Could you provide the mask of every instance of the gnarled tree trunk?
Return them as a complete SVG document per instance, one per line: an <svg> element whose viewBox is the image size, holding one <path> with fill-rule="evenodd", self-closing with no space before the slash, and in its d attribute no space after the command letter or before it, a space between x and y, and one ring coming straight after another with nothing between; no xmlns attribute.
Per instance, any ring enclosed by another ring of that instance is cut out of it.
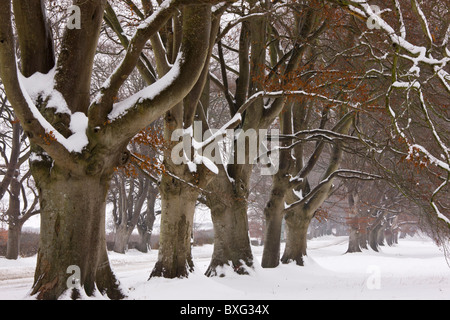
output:
<svg viewBox="0 0 450 320"><path fill-rule="evenodd" d="M214 224L214 249L212 258L209 266L205 274L208 276L222 276L225 274L220 269L225 266L231 266L236 273L241 274L248 274L247 267L253 268L253 258L248 233L248 229L247 206L245 201L234 203L231 207L218 205L211 208L212 219Z"/></svg>
<svg viewBox="0 0 450 320"><path fill-rule="evenodd" d="M67 271L69 266L76 266L81 272L79 282L80 288L84 289L87 295L93 295L96 289L112 298L120 298L124 297L110 268L106 252L105 229L105 216L106 194L109 185L110 175L78 176L71 176L69 172L55 166L46 176L35 175L37 186L40 191L41 214L40 241L32 295L36 295L38 299L58 299L66 290L71 289L70 297L75 298L79 297L81 293L78 288L68 288L67 281L71 274Z"/></svg>
<svg viewBox="0 0 450 320"><path fill-rule="evenodd" d="M212 258L209 266L205 274L208 276L224 276L220 269L225 266L231 266L239 274L248 274L247 268L253 268L253 256L250 244L247 213L248 205L247 201L248 197L248 180L237 179L238 183L230 182L225 172L221 170L217 179L212 182L209 190L208 205L211 210L211 214L214 227L214 249ZM244 178L245 174L240 177Z"/></svg>
<svg viewBox="0 0 450 320"><path fill-rule="evenodd" d="M265 236L264 243L264 249L261 264L263 268L273 268L279 266L280 257L280 253L281 235L283 215L278 213L283 212L284 208L280 209L275 208L273 212L265 212L266 224ZM274 207L272 203L265 211L270 210ZM284 201L280 204L284 206Z"/></svg>

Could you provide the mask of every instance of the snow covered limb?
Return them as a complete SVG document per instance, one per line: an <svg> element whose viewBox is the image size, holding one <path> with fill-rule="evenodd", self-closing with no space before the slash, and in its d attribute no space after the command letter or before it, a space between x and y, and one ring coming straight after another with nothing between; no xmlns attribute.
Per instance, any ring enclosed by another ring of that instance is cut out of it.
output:
<svg viewBox="0 0 450 320"><path fill-rule="evenodd" d="M315 212L328 196L331 189L334 178L345 172L339 169L342 160L343 152L343 142L338 140L332 148L332 152L327 169L320 181L311 191L300 199L288 205L285 205L285 211L287 214L295 212L295 208L301 206L306 206L310 212ZM301 182L308 174L317 161L317 156L315 151L309 160L307 165L303 167L296 177L291 179L292 184ZM349 112L335 125L334 129L338 133L343 134L347 133L351 125L354 114L353 112ZM320 152L323 147L323 141L316 146L316 151Z"/></svg>
<svg viewBox="0 0 450 320"><path fill-rule="evenodd" d="M294 188L306 178L311 172L317 163L323 150L325 143L323 138L316 146L314 151L307 162L295 176L291 178L291 187ZM337 136L349 138L350 136L346 135L343 130L353 122L353 118L355 114L352 110L345 115L344 115L336 125L328 132L335 136ZM287 148L295 147L296 143L295 142ZM294 136L301 133L301 131L293 135ZM335 147L335 149L341 149L336 147ZM342 140L341 138L337 141Z"/></svg>
<svg viewBox="0 0 450 320"><path fill-rule="evenodd" d="M1 74L8 96L29 136L55 160L62 158L67 164L72 151L80 152L82 148L69 148L66 140L76 133L70 125L83 114L89 116L82 123L89 121L87 127L78 125L80 133L84 135L83 148L90 142L94 145L101 143L109 146L122 145L129 139L161 114L183 99L196 82L203 68L209 46L211 19L211 5L217 4L217 1L205 1L166 0L160 5L159 9L142 22L129 42L126 55L115 71L103 85L100 93L91 105L89 97L93 59L98 42L98 37L106 1L84 1L81 6L83 28L79 30L66 29L62 44L62 52L53 73L49 73L55 65L51 36L48 31L40 1L31 1L29 7L22 4L15 12L18 21L25 21L34 14L42 22L33 28L26 23L18 25L19 38L24 76L47 81L50 87L31 96L29 91L35 89L37 83L32 83L32 78L23 78L17 66L11 19L12 15L11 4L8 0L2 3L1 40ZM141 53L145 44L168 20L174 13L183 8L187 13L183 23L184 33L181 50L175 63L167 74L152 85L135 95L115 104L119 90L136 66L141 64ZM65 129L56 129L33 99L54 100L57 95L58 101L52 106L48 105L43 108L53 107L67 115L65 122ZM29 36L33 39L45 39L35 48L29 48ZM39 137L49 139L53 142L39 141ZM33 55L35 49L44 53ZM30 83L31 87L27 88L24 83ZM71 119L77 114L81 115L76 119ZM89 21L88 16L96 18ZM35 14L42 11L42 16Z"/></svg>
<svg viewBox="0 0 450 320"><path fill-rule="evenodd" d="M332 183L333 179L338 178L349 179L372 180L382 179L381 176L365 172L354 170L340 169L333 172L320 181L308 194L296 201L288 205L285 205L285 211L288 212L295 209L298 206L303 205L314 199L315 196L319 195L319 193L324 191L324 189Z"/></svg>
<svg viewBox="0 0 450 320"><path fill-rule="evenodd" d="M351 140L355 142L359 142L360 140L359 138L354 136L343 134L338 133L330 130L320 129L311 129L309 130L302 130L291 135L283 134L279 135L279 139L291 139L305 141L309 141L317 139L322 139L330 141L337 140ZM288 146L289 149L294 146Z"/></svg>
<svg viewBox="0 0 450 320"><path fill-rule="evenodd" d="M121 82L121 68L129 59L136 61L139 55L133 52L133 39L127 51L127 56L110 79L111 87L108 82L104 86L105 90L91 108L90 115L92 125L99 126L104 130L106 140L117 141L118 136L122 139L129 139L147 125L151 119L155 119L158 115L168 110L183 99L196 83L203 69L209 48L209 43L211 23L211 10L209 6L188 6L185 10L186 14L182 24L184 29L181 50L172 68L159 80L132 96L116 104L112 108L110 103L104 104L104 97L108 100L110 95L109 91L115 92L115 82ZM146 29L139 29L134 37L139 39L139 35L152 24L146 24ZM110 124L102 127L106 120ZM152 15L158 15L157 11ZM126 58L132 56L134 58Z"/></svg>
<svg viewBox="0 0 450 320"><path fill-rule="evenodd" d="M429 43L427 46L414 44L406 39L407 35L407 31L404 22L399 1L395 0L396 9L398 13L400 22L400 32L396 32L394 28L385 21L378 13L373 10L374 6L371 6L367 0L329 0L347 8L356 15L368 21L373 21L379 31L385 33L389 38L393 46L403 50L405 53L400 56L414 63L410 71L420 74L420 64L428 65L434 68L437 76L450 94L450 74L445 69L450 60L450 50L446 47L448 36L444 39L443 45L436 44L430 32L429 24L417 0L411 0L412 6L417 16L423 32ZM442 47L443 54L441 58L435 58L430 49L433 47Z"/></svg>
<svg viewBox="0 0 450 320"><path fill-rule="evenodd" d="M11 20L12 14L10 1L3 1L0 5L0 75L8 97L21 124L31 141L35 142L41 145L45 145L45 137L52 134L56 134L57 130L52 127L42 116L23 86L20 79L21 75L17 65L16 56L16 51ZM46 146L47 153L56 160L70 163L70 153L59 141L56 141Z"/></svg>
<svg viewBox="0 0 450 320"><path fill-rule="evenodd" d="M134 35L129 41L127 51L125 56L115 71L103 85L99 95L90 107L89 114L93 126L101 126L107 119L107 115L111 112L111 107L120 88L134 69L138 62L142 51L148 39L158 31L178 9L179 5L174 1L166 0L163 3L156 12L155 12L138 27Z"/></svg>

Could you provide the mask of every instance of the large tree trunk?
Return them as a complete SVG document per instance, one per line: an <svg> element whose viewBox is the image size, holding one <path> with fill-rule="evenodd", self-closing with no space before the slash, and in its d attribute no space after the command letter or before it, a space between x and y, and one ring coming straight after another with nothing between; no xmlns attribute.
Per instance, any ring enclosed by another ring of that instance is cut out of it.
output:
<svg viewBox="0 0 450 320"><path fill-rule="evenodd" d="M205 274L208 276L225 276L221 268L230 265L237 274L248 274L248 268L253 268L253 256L250 243L247 212L248 206L248 184L245 184L245 180L238 179L238 183L230 182L225 172L221 170L218 177L211 184L209 189L211 192L208 198L208 205L211 210L211 214L214 227L214 249L212 258L209 266Z"/></svg>
<svg viewBox="0 0 450 320"><path fill-rule="evenodd" d="M179 278L184 277L188 277L189 273L193 271L194 267L191 252L191 240L195 207L198 195L198 191L180 179L165 174L162 179L160 187L161 201L161 219L160 242L158 260L150 276L151 277Z"/></svg>
<svg viewBox="0 0 450 320"><path fill-rule="evenodd" d="M281 259L282 263L286 264L295 261L297 265L302 266L304 265L304 258L307 254L307 234L308 228L312 218L312 215L302 212L302 214L297 213L295 214L287 214L285 218L286 222L286 243L285 250Z"/></svg>
<svg viewBox="0 0 450 320"><path fill-rule="evenodd" d="M360 240L361 233L357 229L353 228L352 227L349 233L349 241L348 248L346 252L347 253L363 252L362 251L360 245L361 241Z"/></svg>
<svg viewBox="0 0 450 320"><path fill-rule="evenodd" d="M147 231L140 231L143 229L138 228L139 235L140 237L139 241L136 246L136 249L139 251L143 253L147 253L151 248L150 245L152 230L150 229Z"/></svg>
<svg viewBox="0 0 450 320"><path fill-rule="evenodd" d="M279 265L280 257L281 234L283 215L279 214L266 214L266 229L264 241L264 249L261 264L263 268L274 268ZM282 208L281 212L283 212ZM276 212L278 213L281 211Z"/></svg>
<svg viewBox="0 0 450 320"><path fill-rule="evenodd" d="M124 224L120 224L116 230L114 238L114 244L113 251L117 253L121 253L123 254L127 251L128 247L128 243L133 229L127 225L126 221Z"/></svg>
<svg viewBox="0 0 450 320"><path fill-rule="evenodd" d="M358 239L359 237L359 247L362 249L368 249L368 231L366 227L365 229L361 229L360 233Z"/></svg>
<svg viewBox="0 0 450 320"><path fill-rule="evenodd" d="M381 223L379 223L370 230L369 235L369 245L373 250L378 252L379 251L380 239L380 234L383 230L383 227Z"/></svg>
<svg viewBox="0 0 450 320"><path fill-rule="evenodd" d="M245 200L241 201L237 201L231 206L218 205L211 207L211 213L214 226L214 249L212 259L206 273L207 276L225 276L220 268L231 265L234 271L239 274L248 274L247 267L253 267L253 259L248 232L247 204Z"/></svg>
<svg viewBox="0 0 450 320"><path fill-rule="evenodd" d="M80 289L84 290L88 296L95 294L96 288L102 293L113 299L119 299L123 297L116 279L109 265L106 248L105 233L105 215L106 193L108 188L110 176L71 176L65 171L65 175L54 173L43 179L37 179L37 185L40 193L41 215L40 242L33 288L31 294L40 299L57 299L68 290L67 280L71 274L68 270L68 266L77 266L80 271L79 288L70 288L70 298L79 298L81 293ZM59 168L54 167L55 172L59 172Z"/></svg>

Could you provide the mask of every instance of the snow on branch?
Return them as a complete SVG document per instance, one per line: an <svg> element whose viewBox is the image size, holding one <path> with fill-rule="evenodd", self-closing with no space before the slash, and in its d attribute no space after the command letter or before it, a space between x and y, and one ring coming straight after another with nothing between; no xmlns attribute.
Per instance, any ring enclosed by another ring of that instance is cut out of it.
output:
<svg viewBox="0 0 450 320"><path fill-rule="evenodd" d="M426 15L422 10L418 0L411 0L411 7L427 44L415 44L411 40L407 40L407 31L399 0L394 0L394 5L399 22L400 28L398 32L381 17L380 12L376 12L379 7L370 5L367 0L335 0L341 5L347 6L349 10L366 20L370 29L387 35L396 51L392 68L392 82L386 97L386 108L394 129L393 139L396 134L406 147L408 155L406 159L412 159L423 155L428 164L432 164L442 170L440 174L444 181L434 190L429 202L436 215L450 225L450 220L440 212L437 203L437 197L450 182L450 159L449 148L444 138L445 134L438 132L436 119L432 118L429 111L429 101L425 98L426 86L433 77L443 86L443 95L450 95L450 75L448 69L450 58L450 52L447 47L450 31L449 25L441 45L437 44L430 30L430 24ZM423 116L421 120L434 142L434 146L426 145L420 142L410 129L411 118L407 119L407 126L403 128L400 123L407 112L406 108L410 108L411 103L418 106ZM406 103L401 105L398 111L390 98L395 90L404 90L407 95ZM404 59L413 64L405 75L399 70L398 58ZM419 78L431 70L435 73L424 80ZM409 100L414 92L417 97L415 103ZM433 49L442 48L441 53ZM421 39L416 37L411 39Z"/></svg>
<svg viewBox="0 0 450 320"><path fill-rule="evenodd" d="M12 16L11 3L5 0L0 6L0 76L9 100L13 106L15 112L30 140L42 147L53 159L64 165L70 166L72 162L72 152L80 152L86 144L86 119L84 115L78 114L71 115L70 128L73 134L67 138L55 129L39 110L30 94L36 98L36 95L46 95L48 107L53 108L62 113L67 113L68 109L61 95L54 88L54 80L55 71L51 70L47 75L39 74L35 74L28 79L23 76L18 68L12 24ZM46 84L40 82L47 81L47 87L42 87ZM32 89L29 83L33 84ZM35 90L40 87L39 91Z"/></svg>
<svg viewBox="0 0 450 320"><path fill-rule="evenodd" d="M450 88L450 76L448 72L444 70L450 60L450 51L446 48L446 55L440 58L435 58L433 56L428 48L422 45L416 45L407 40L406 39L406 29L401 12L401 8L398 0L394 1L399 14L399 18L401 22L400 35L381 17L379 13L373 10L374 6L369 5L368 1L364 0L354 0L347 3L351 4L347 7L353 12L363 16L367 21L375 21L377 28L387 34L393 44L406 51L409 54L403 54L402 57L410 60L413 64L412 69L420 71L420 63L431 66L434 68L444 86L448 89ZM413 6L418 14L420 22L431 44L434 42L430 32L427 20L417 1L413 0Z"/></svg>
<svg viewBox="0 0 450 320"><path fill-rule="evenodd" d="M176 61L168 73L163 77L157 81L153 84L145 88L133 95L113 105L113 109L111 111L108 115L108 120L114 121L119 118L123 115L131 108L135 106L139 103L145 100L151 100L160 94L163 90L167 89L180 74L180 65L183 59L182 54L179 54Z"/></svg>
<svg viewBox="0 0 450 320"><path fill-rule="evenodd" d="M365 172L354 170L340 169L333 172L321 180L307 195L303 195L296 201L290 204L285 204L285 210L288 211L292 210L299 206L306 204L310 200L319 192L323 190L323 188L331 183L335 178L352 179L369 180L373 180L382 179L382 177L377 175Z"/></svg>
<svg viewBox="0 0 450 320"><path fill-rule="evenodd" d="M265 98L291 98L295 97L304 96L312 98L316 98L322 100L331 104L337 104L344 105L348 106L353 109L358 109L361 107L360 103L353 103L349 101L346 101L330 98L324 95L305 91L303 90L282 90L278 91L268 92L264 91L260 91L250 96L239 110L246 109L252 104L256 102L257 100ZM270 109L270 105L265 107L266 109Z"/></svg>
<svg viewBox="0 0 450 320"><path fill-rule="evenodd" d="M88 122L87 116L83 113L79 112L72 114L68 107L62 95L54 87L54 78L56 71L56 66L47 74L36 73L28 78L23 77L17 67L19 83L22 93L28 104L28 107L36 119L44 129L50 140L53 140L61 144L69 152L81 153L88 143L88 139L86 133ZM70 115L70 128L72 135L66 138L47 121L34 103L38 99L48 100L46 104L45 108L51 108L55 109L55 113L64 113ZM53 143L53 141L48 141L48 143Z"/></svg>

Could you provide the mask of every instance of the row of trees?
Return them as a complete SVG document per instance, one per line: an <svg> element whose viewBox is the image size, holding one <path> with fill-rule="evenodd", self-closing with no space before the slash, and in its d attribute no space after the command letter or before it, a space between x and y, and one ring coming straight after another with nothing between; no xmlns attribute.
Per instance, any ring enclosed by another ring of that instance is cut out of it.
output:
<svg viewBox="0 0 450 320"><path fill-rule="evenodd" d="M157 187L161 202L160 254L150 277L187 277L192 270L191 239L196 202L209 206L214 226L214 250L207 276L222 276L221 267L229 265L241 275L254 265L248 230L252 175L265 163L255 166L249 145L245 145L244 162L238 161L243 152L241 144L233 143L227 156L215 145L197 140L181 149L172 137L182 131L183 141L191 141L194 122L202 123L202 136L216 126L215 138L229 129L241 129L245 132L278 128L279 147L268 151L266 155L278 154L278 164L264 208L265 228L263 267L276 267L280 261L303 264L309 225L341 180L345 185L353 221L375 218L380 223L369 222L371 228L394 221L391 213L397 211L400 194L415 202L415 216L433 231L434 238L444 245L449 236L448 192L450 176L448 143L449 49L448 7L444 1L396 0L389 4L352 0L261 1L172 0L72 1L79 9L79 28L61 27L65 14L43 0L2 2L0 6L0 77L16 118L30 144L30 166L39 198L41 221L40 245L32 293L40 299L55 299L66 291L67 266L76 265L82 269L80 283L88 296L97 290L113 299L124 296L109 265L105 242L105 211L109 190L118 190L110 194L118 236L125 238L137 224L145 234L151 228ZM396 190L395 197L381 191L372 205L380 210L363 215L361 184L368 181L378 188L380 179ZM365 246L358 221L351 236L349 252ZM162 121L162 138L145 134L156 120ZM283 218L286 223L286 247L281 256L280 239ZM184 157L182 164L175 160L174 153ZM13 176L17 171L12 169L4 178ZM75 298L81 293L75 289L71 294ZM147 214L141 219L145 202ZM119 251L125 242L117 241ZM161 148L147 149L153 144Z"/></svg>

